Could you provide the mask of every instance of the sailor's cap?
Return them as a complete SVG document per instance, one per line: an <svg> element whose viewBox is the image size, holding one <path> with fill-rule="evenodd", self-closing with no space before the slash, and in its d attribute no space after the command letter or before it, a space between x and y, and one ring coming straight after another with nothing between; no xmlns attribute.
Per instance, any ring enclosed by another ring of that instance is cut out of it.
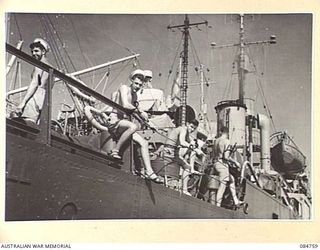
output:
<svg viewBox="0 0 320 250"><path fill-rule="evenodd" d="M144 73L145 77L149 77L152 78L153 76L152 71L150 70L144 70Z"/></svg>
<svg viewBox="0 0 320 250"><path fill-rule="evenodd" d="M40 38L36 38L30 45L30 47L31 49L38 46L42 47L47 53L50 49L50 46L49 45L44 39Z"/></svg>
<svg viewBox="0 0 320 250"><path fill-rule="evenodd" d="M129 77L130 80L132 81L134 77L134 76L138 75L142 75L144 77L145 76L144 71L140 69L137 69L132 72L131 73Z"/></svg>

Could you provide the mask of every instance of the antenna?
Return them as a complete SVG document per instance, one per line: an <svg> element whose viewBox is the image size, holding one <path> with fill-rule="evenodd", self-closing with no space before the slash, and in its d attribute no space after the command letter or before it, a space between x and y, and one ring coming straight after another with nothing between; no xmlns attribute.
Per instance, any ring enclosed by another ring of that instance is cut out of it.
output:
<svg viewBox="0 0 320 250"><path fill-rule="evenodd" d="M268 40L261 41L245 42L245 38L244 33L245 35L244 22L244 14L239 14L240 18L240 23L239 30L240 28L239 37L239 43L234 44L218 45L220 46L216 45L217 44L213 42L211 43L211 47L212 49L219 48L223 48L234 47L236 46L240 48L240 53L237 62L238 69L239 89L239 98L238 100L239 104L244 104L245 88L245 77L247 72L246 67L246 63L247 57L245 53L245 47L247 47L251 45L270 44L276 44L276 36L272 34Z"/></svg>
<svg viewBox="0 0 320 250"><path fill-rule="evenodd" d="M196 23L190 23L189 20L188 16L186 13L184 23L183 25L179 25L169 26L166 28L171 30L177 28L179 28L177 29L183 28L182 30L184 43L183 47L182 60L182 73L181 94L181 111L179 119L180 125L185 125L186 123L186 116L187 94L188 82L187 84L188 78L188 57L189 35L189 31L190 27L194 26L198 27L198 25L204 24L208 25L208 21Z"/></svg>

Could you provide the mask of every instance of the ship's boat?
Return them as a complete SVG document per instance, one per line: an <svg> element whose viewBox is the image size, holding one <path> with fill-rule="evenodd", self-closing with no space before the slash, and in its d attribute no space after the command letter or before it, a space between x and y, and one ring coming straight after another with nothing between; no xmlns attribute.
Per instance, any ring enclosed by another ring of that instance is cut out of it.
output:
<svg viewBox="0 0 320 250"><path fill-rule="evenodd" d="M270 138L272 147L271 148L271 160L273 168L277 171L283 173L287 174L298 173L304 170L306 165L306 158L296 145L291 137L287 133L283 132L279 132L274 134Z"/></svg>

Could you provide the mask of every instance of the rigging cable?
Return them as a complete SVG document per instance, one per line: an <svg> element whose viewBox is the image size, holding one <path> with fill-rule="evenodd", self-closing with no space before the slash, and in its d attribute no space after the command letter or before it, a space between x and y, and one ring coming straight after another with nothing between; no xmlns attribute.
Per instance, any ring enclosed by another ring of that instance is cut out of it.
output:
<svg viewBox="0 0 320 250"><path fill-rule="evenodd" d="M45 31L51 39L50 38L51 43L50 43L54 58L55 58L57 64L63 72L68 72L68 70L65 62L58 48L58 46L54 36L54 34L57 34L57 31L53 32L48 23L48 20L44 17L46 16L39 15L40 17L40 22L41 20ZM79 115L82 116L81 109L80 101L75 98L73 93L70 87L67 83L63 81L64 85L65 85L73 103L74 103L76 108Z"/></svg>
<svg viewBox="0 0 320 250"><path fill-rule="evenodd" d="M104 95L105 90L108 83L110 72L110 68L109 66L107 73L106 74L106 78L104 86L103 85L102 95Z"/></svg>
<svg viewBox="0 0 320 250"><path fill-rule="evenodd" d="M104 30L102 33L103 33L105 37L109 39L118 45L126 50L132 54L132 55L136 54L138 53L136 53L129 48L125 46L118 41L108 36ZM101 22L103 26L104 27L108 27L106 26L108 25L103 22ZM97 26L92 26L95 28L100 32L100 34L102 30L97 28L95 27ZM104 18L103 20L105 20Z"/></svg>
<svg viewBox="0 0 320 250"><path fill-rule="evenodd" d="M115 82L119 77L126 67L128 67L128 66L130 63L130 61L127 61L126 63L121 69L118 73L119 74L115 75L114 79L112 79L112 81L110 83L109 87L111 88Z"/></svg>
<svg viewBox="0 0 320 250"><path fill-rule="evenodd" d="M174 59L169 70L168 75L167 77L165 86L167 90L167 88L169 79L171 74L173 70L173 68L177 58L177 56L180 52L180 47L182 43L183 39L183 35L182 33L181 39L176 50L176 55L175 53Z"/></svg>
<svg viewBox="0 0 320 250"><path fill-rule="evenodd" d="M78 46L80 50L81 56L82 54L83 60L84 62L86 67L88 68L89 67L87 63L86 59L84 55L84 52L83 52L79 37L75 26L72 20L72 18L68 19L69 23L70 22L74 32L77 42Z"/></svg>
<svg viewBox="0 0 320 250"><path fill-rule="evenodd" d="M101 79L96 86L95 88L94 86L94 90L96 91L104 79L108 74L109 77L110 71L110 67L108 67L108 69L104 74ZM103 92L102 93L103 95Z"/></svg>
<svg viewBox="0 0 320 250"><path fill-rule="evenodd" d="M76 68L69 54L64 45L64 43L63 43L61 38L60 37L59 33L57 32L53 23L51 20L49 15L46 15L49 23L51 26L57 38L60 43L62 48L66 55L69 60L70 63L74 71L76 71Z"/></svg>
<svg viewBox="0 0 320 250"><path fill-rule="evenodd" d="M263 90L263 88L260 80L257 76L257 74L255 74L256 76L256 83L260 91L262 98L263 106L267 113L271 121L274 132L276 131L275 123L274 122L273 117L269 108L267 101L267 99ZM257 73L257 69L255 63L251 60L254 68L254 72ZM250 50L251 49L247 49L249 50L249 55L251 59L252 57Z"/></svg>
<svg viewBox="0 0 320 250"><path fill-rule="evenodd" d="M20 40L21 42L23 40L22 35L19 24L18 23L16 15L17 14L13 14L14 18L17 28Z"/></svg>
<svg viewBox="0 0 320 250"><path fill-rule="evenodd" d="M54 37L46 23L44 19L44 16L40 15L39 14L39 18L45 33L46 33L50 42L50 47L52 51L52 54L59 69L65 72L64 67L65 69L63 59L61 61L58 57L59 53L55 45Z"/></svg>
<svg viewBox="0 0 320 250"><path fill-rule="evenodd" d="M174 49L169 46L161 41L158 35L157 35L149 29L149 27L145 24L148 23L147 21L143 20L144 19L140 16L136 16L136 18L142 25L143 26L144 26L146 31L150 33L158 42L158 43L166 48L167 48L172 51L174 51Z"/></svg>
<svg viewBox="0 0 320 250"><path fill-rule="evenodd" d="M228 98L228 94L230 94L230 99L232 96L232 86L231 88L232 84L233 76L235 74L234 70L235 72L235 68L237 57L237 53L236 51L232 65L232 68L229 81L225 88L224 92L223 97L224 100Z"/></svg>
<svg viewBox="0 0 320 250"><path fill-rule="evenodd" d="M192 39L190 35L189 38L190 36L190 43L195 55L196 55L196 59L197 59L199 64L201 65L202 64L199 57L197 53ZM205 75L204 76L203 74L206 85L208 85L208 81Z"/></svg>

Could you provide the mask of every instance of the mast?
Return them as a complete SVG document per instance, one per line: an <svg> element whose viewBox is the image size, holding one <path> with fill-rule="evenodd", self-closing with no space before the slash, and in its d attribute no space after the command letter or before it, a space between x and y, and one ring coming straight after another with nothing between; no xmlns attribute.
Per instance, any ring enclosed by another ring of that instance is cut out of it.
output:
<svg viewBox="0 0 320 250"><path fill-rule="evenodd" d="M244 15L242 14L240 14L240 24L239 41L240 51L238 67L239 88L239 102L241 105L244 104L244 98L245 92L244 94L245 76L246 72L245 71L245 63L244 46L245 48L244 39L244 26L243 19Z"/></svg>
<svg viewBox="0 0 320 250"><path fill-rule="evenodd" d="M240 51L237 62L238 70L239 92L239 97L238 101L240 105L244 105L245 91L245 78L246 74L248 71L246 68L246 61L248 57L245 52L245 47L252 45L272 44L276 44L276 37L275 35L271 35L269 39L269 40L246 42L245 41L244 19L244 14L239 14L240 18L240 22L239 29L240 27L239 36L239 43L222 45L217 46L216 43L212 42L211 45L212 49L219 48L239 47Z"/></svg>
<svg viewBox="0 0 320 250"><path fill-rule="evenodd" d="M253 127L254 115L251 110L242 111L247 108L245 101L245 93L246 75L249 71L248 62L249 58L245 50L251 45L272 44L276 44L276 36L271 34L269 40L259 41L255 41L249 42L245 41L244 18L244 14L240 14L239 37L239 42L234 44L229 44L216 46L216 43L213 42L211 43L212 49L221 48L238 47L239 51L236 62L237 63L238 79L239 92L237 101L229 101L221 102L216 108L218 115L218 120L221 119L228 128L234 132L229 139L233 142L231 143L237 142L239 148L242 147L243 154L244 160L252 161L253 150L252 127ZM229 117L224 117L223 113L227 107L231 109L231 108L235 106L238 108L233 112L237 115L237 119L233 120L231 126L230 123ZM246 123L246 117L250 121L250 125ZM263 147L268 149L268 146Z"/></svg>
<svg viewBox="0 0 320 250"><path fill-rule="evenodd" d="M203 127L206 131L206 107L204 99L204 74L203 69L204 65L202 63L200 66L200 86L201 90L200 101L200 108L201 116L203 123Z"/></svg>
<svg viewBox="0 0 320 250"><path fill-rule="evenodd" d="M184 39L183 51L182 64L182 73L181 94L181 113L179 121L181 125L185 125L186 123L186 115L187 95L187 91L188 85L187 87L188 73L188 49L189 29L189 20L187 15L186 15L184 23L184 29L183 33Z"/></svg>
<svg viewBox="0 0 320 250"><path fill-rule="evenodd" d="M181 69L182 77L182 82L180 85L181 90L180 95L181 93L180 99L181 111L179 119L179 125L186 125L186 111L187 99L188 77L188 56L189 36L189 31L190 27L205 24L207 25L208 23L207 21L198 23L190 23L189 20L187 13L185 16L184 24L182 25L168 26L167 29L182 28L183 28L183 40L184 40L182 56L182 71Z"/></svg>

